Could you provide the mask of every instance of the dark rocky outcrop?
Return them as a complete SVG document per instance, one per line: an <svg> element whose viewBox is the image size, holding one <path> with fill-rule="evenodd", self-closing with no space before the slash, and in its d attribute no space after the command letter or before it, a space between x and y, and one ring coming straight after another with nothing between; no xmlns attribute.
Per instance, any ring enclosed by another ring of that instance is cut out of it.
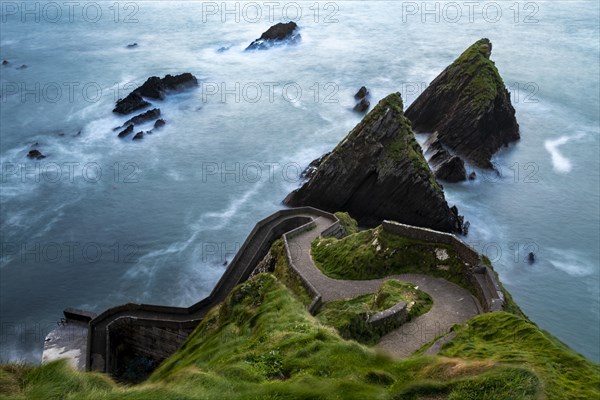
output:
<svg viewBox="0 0 600 400"><path fill-rule="evenodd" d="M119 139L120 138L123 138L127 136L128 135L133 132L134 127L133 125L129 125L129 126L118 134Z"/></svg>
<svg viewBox="0 0 600 400"><path fill-rule="evenodd" d="M402 100L399 93L394 93L382 100L347 136L331 153L325 156L309 179L304 185L287 196L284 203L290 206L312 206L330 211L347 211L363 225L373 226L386 219L447 232L461 232L462 224L456 211L452 211L445 200L443 191L436 181L424 158L420 147L415 139L408 119L404 116Z"/></svg>
<svg viewBox="0 0 600 400"><path fill-rule="evenodd" d="M462 159L457 156L451 156L438 163L432 163L432 167L434 170L434 174L436 178L442 180L453 183L454 182L458 182L466 180L466 172L464 163Z"/></svg>
<svg viewBox="0 0 600 400"><path fill-rule="evenodd" d="M161 113L160 109L156 108L154 108L136 116L130 119L122 125L124 126L132 124L138 125L146 122L154 120L160 117Z"/></svg>
<svg viewBox="0 0 600 400"><path fill-rule="evenodd" d="M370 106L370 102L365 98L363 98L354 106L353 110L360 113L364 113L368 110Z"/></svg>
<svg viewBox="0 0 600 400"><path fill-rule="evenodd" d="M311 179L314 175L324 159L325 159L329 156L330 152L329 152L324 155L312 161L305 170L301 173L301 177L305 179Z"/></svg>
<svg viewBox="0 0 600 400"><path fill-rule="evenodd" d="M449 182L459 182L467 179L464 161L460 157L451 154L443 145L439 139L438 132L434 132L428 139L425 144L426 148L425 154L429 157L429 162L436 179L443 180Z"/></svg>
<svg viewBox="0 0 600 400"><path fill-rule="evenodd" d="M132 140L139 140L143 139L144 135L144 132L142 131L136 133Z"/></svg>
<svg viewBox="0 0 600 400"><path fill-rule="evenodd" d="M150 105L144 98L148 98L162 101L169 92L174 92L198 85L197 78L190 73L184 73L179 75L167 75L162 79L155 76L148 78L144 84L133 91L124 99L119 99L113 112L123 114L127 114Z"/></svg>
<svg viewBox="0 0 600 400"><path fill-rule="evenodd" d="M366 87L364 86L362 86L354 96L355 99L359 100L365 98L369 93Z"/></svg>
<svg viewBox="0 0 600 400"><path fill-rule="evenodd" d="M482 168L492 168L491 157L499 149L520 138L518 125L508 91L494 64L490 59L492 44L488 39L481 39L470 47L438 76L431 83L406 111L406 116L411 120L414 131L423 132L439 131L439 139L444 145L464 158Z"/></svg>
<svg viewBox="0 0 600 400"><path fill-rule="evenodd" d="M199 85L196 77L190 73L184 73L179 75L167 75L162 79L155 76L148 78L145 83L133 91L138 93L142 96L148 98L160 100L164 99L167 93L179 91Z"/></svg>
<svg viewBox="0 0 600 400"><path fill-rule="evenodd" d="M2 65L8 65L9 63L9 61L7 60L3 60L2 63Z"/></svg>
<svg viewBox="0 0 600 400"><path fill-rule="evenodd" d="M138 47L138 43L132 43L130 44L129 44L125 47L129 48L129 49Z"/></svg>
<svg viewBox="0 0 600 400"><path fill-rule="evenodd" d="M153 129L159 129L166 125L166 121L163 119L158 119L154 124Z"/></svg>
<svg viewBox="0 0 600 400"><path fill-rule="evenodd" d="M253 50L265 50L272 47L284 44L296 44L301 40L301 36L297 31L298 27L296 23L292 21L285 23L279 23L270 27L269 29L262 34L260 38L253 41L244 51Z"/></svg>
<svg viewBox="0 0 600 400"><path fill-rule="evenodd" d="M113 112L121 114L128 114L138 110L146 107L150 105L150 103L144 100L140 94L135 92L131 92L126 98L118 100L116 106L113 110Z"/></svg>
<svg viewBox="0 0 600 400"><path fill-rule="evenodd" d="M37 159L41 159L46 158L46 156L36 149L33 149L29 151L27 155L28 158Z"/></svg>
<svg viewBox="0 0 600 400"><path fill-rule="evenodd" d="M360 113L364 113L367 112L370 107L370 102L368 98L369 94L368 89L364 86L362 86L354 96L354 97L357 101L357 102L354 107L353 110Z"/></svg>

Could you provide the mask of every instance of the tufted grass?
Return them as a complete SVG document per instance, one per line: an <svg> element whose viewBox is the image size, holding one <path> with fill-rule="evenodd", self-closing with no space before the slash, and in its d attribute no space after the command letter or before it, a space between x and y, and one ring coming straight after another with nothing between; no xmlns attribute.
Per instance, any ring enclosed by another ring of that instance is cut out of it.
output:
<svg viewBox="0 0 600 400"><path fill-rule="evenodd" d="M96 400L115 399L148 400L180 399L461 399L523 400L528 399L596 399L600 393L598 385L599 366L574 353L563 344L524 319L503 312L481 315L463 325L455 327L456 337L443 347L440 356L415 356L400 360L394 360L363 345L342 339L334 329L323 325L307 313L304 304L272 274L263 273L236 287L224 302L212 310L179 350L162 364L146 382L133 386L121 386L102 374L74 372L63 360L41 366L3 365L0 369L0 399L91 399Z"/></svg>

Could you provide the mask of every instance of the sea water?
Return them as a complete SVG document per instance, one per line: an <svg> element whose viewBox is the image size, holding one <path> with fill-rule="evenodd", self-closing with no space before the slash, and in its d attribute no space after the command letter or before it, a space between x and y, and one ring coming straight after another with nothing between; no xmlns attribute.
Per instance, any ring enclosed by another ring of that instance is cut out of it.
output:
<svg viewBox="0 0 600 400"><path fill-rule="evenodd" d="M477 180L444 185L446 196L472 224L466 241L491 258L501 278L525 313L536 323L594 361L600 361L599 217L599 4L593 1L477 2L388 2L380 1L240 2L144 1L122 2L2 2L0 57L10 62L0 68L2 86L0 132L2 173L1 204L0 360L39 361L44 338L68 306L99 312L126 301L187 306L207 296L256 222L282 207L281 200L301 183L300 172L310 161L333 148L362 118L351 111L354 93L364 84L369 88L372 104L398 90L408 106L430 81L475 41L485 36L493 42L492 57L512 95L522 139L493 158L499 174L477 170ZM199 78L199 87L155 101L168 125L139 141L118 138L114 130L128 118L111 113L115 102L149 77L189 72ZM242 51L273 23L295 19L301 29L301 44L256 52ZM25 157L33 145L48 157L39 161ZM527 262L529 251L537 254L534 265Z"/></svg>

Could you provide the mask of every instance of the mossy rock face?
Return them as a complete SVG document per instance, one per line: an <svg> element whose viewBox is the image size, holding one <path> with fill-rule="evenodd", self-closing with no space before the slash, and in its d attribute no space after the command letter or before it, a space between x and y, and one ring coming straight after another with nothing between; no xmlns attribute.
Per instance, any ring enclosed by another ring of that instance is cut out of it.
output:
<svg viewBox="0 0 600 400"><path fill-rule="evenodd" d="M321 161L309 180L299 189L289 194L284 201L289 206L311 206L332 212L344 211L355 217L361 226L376 226L386 219L447 232L462 232L462 220L447 204L443 191L433 175L413 134L410 122L404 115L402 99L400 93L393 93L382 99L346 137Z"/></svg>
<svg viewBox="0 0 600 400"><path fill-rule="evenodd" d="M433 81L406 111L406 115L410 120L416 132L432 132L437 131L441 142L471 162L483 168L492 168L491 157L499 149L520 138L519 128L509 94L494 62L490 59L492 48L491 42L485 38L476 42L465 51Z"/></svg>

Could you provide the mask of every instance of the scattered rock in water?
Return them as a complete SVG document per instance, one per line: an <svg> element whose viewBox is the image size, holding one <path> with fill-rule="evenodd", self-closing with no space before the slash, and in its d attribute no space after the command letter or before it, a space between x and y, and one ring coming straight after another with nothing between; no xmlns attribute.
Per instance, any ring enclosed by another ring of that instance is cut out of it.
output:
<svg viewBox="0 0 600 400"><path fill-rule="evenodd" d="M359 100L365 98L369 93L366 87L364 86L362 86L354 96L355 99Z"/></svg>
<svg viewBox="0 0 600 400"><path fill-rule="evenodd" d="M230 46L224 46L217 49L218 54L219 53L222 53L227 51L232 47Z"/></svg>
<svg viewBox="0 0 600 400"><path fill-rule="evenodd" d="M154 108L136 116L132 118L123 124L123 126L129 125L132 124L137 125L150 121L154 120L160 117L161 113L160 109L156 108Z"/></svg>
<svg viewBox="0 0 600 400"><path fill-rule="evenodd" d="M470 223L471 222L467 221L463 223L463 235L466 236L467 236L469 231Z"/></svg>
<svg viewBox="0 0 600 400"><path fill-rule="evenodd" d="M123 138L127 136L128 135L133 132L134 126L135 125L129 125L129 126L118 134L118 135L119 138Z"/></svg>
<svg viewBox="0 0 600 400"><path fill-rule="evenodd" d="M474 180L476 179L476 175L475 171L473 171L468 175L468 179L470 180Z"/></svg>
<svg viewBox="0 0 600 400"><path fill-rule="evenodd" d="M368 110L370 106L370 102L365 98L363 98L354 106L353 110L359 113L364 113Z"/></svg>
<svg viewBox="0 0 600 400"><path fill-rule="evenodd" d="M46 156L36 149L35 149L28 151L27 157L33 159L41 159L46 158ZM36 144L37 146L37 143Z"/></svg>
<svg viewBox="0 0 600 400"><path fill-rule="evenodd" d="M275 46L279 46L285 44L296 44L301 40L301 36L297 31L298 27L296 23L292 21L285 23L279 23L270 27L269 29L262 34L260 38L252 42L244 51L253 50L265 50Z"/></svg>
<svg viewBox="0 0 600 400"><path fill-rule="evenodd" d="M137 43L132 43L127 45L126 47L129 48L129 49L138 47L138 43L136 42Z"/></svg>
<svg viewBox="0 0 600 400"><path fill-rule="evenodd" d="M155 121L153 129L159 129L166 125L166 121L162 118Z"/></svg>
<svg viewBox="0 0 600 400"><path fill-rule="evenodd" d="M365 113L370 108L369 93L366 87L362 86L354 96L354 97L357 101L357 102L354 107L353 110L359 113Z"/></svg>
<svg viewBox="0 0 600 400"><path fill-rule="evenodd" d="M7 65L11 63L9 61L5 59L5 60L2 61L2 65Z"/></svg>
<svg viewBox="0 0 600 400"><path fill-rule="evenodd" d="M123 114L127 114L150 105L143 97L158 100L163 100L169 92L176 92L198 85L197 78L190 73L184 73L179 75L167 75L162 79L155 76L148 78L144 84L133 91L124 99L119 99L113 112Z"/></svg>
<svg viewBox="0 0 600 400"><path fill-rule="evenodd" d="M159 100L163 100L169 92L175 92L199 85L196 77L190 73L184 73L182 74L173 76L169 74L162 79L155 76L148 78L145 83L134 91L144 97Z"/></svg>
<svg viewBox="0 0 600 400"><path fill-rule="evenodd" d="M135 92L131 92L126 98L118 100L116 106L113 110L113 112L121 114L128 114L151 105L150 103L143 99L141 95Z"/></svg>
<svg viewBox="0 0 600 400"><path fill-rule="evenodd" d="M20 70L28 68L29 67L25 64L23 64L15 69Z"/></svg>
<svg viewBox="0 0 600 400"><path fill-rule="evenodd" d="M450 208L445 199L443 189L437 182L426 161L411 129L410 121L404 116L402 99L400 93L394 93L380 101L329 155L316 162L316 171L310 173L310 179L286 197L284 203L289 206L311 206L332 212L341 211L349 212L362 226L376 226L386 219L447 232L462 232L463 218L459 216L456 207Z"/></svg>
<svg viewBox="0 0 600 400"><path fill-rule="evenodd" d="M460 156L482 168L493 168L491 157L497 150L520 138L518 125L508 91L494 63L489 59L493 44L487 39L481 39L472 45L438 76L431 83L427 88L411 105L406 111L406 115L412 123L413 129L417 132L438 132L441 143Z"/></svg>
<svg viewBox="0 0 600 400"><path fill-rule="evenodd" d="M529 264L533 264L535 261L535 254L532 252L531 251L528 255L528 262Z"/></svg>
<svg viewBox="0 0 600 400"><path fill-rule="evenodd" d="M144 135L144 132L142 131L136 133L132 140L139 140L143 139Z"/></svg>

